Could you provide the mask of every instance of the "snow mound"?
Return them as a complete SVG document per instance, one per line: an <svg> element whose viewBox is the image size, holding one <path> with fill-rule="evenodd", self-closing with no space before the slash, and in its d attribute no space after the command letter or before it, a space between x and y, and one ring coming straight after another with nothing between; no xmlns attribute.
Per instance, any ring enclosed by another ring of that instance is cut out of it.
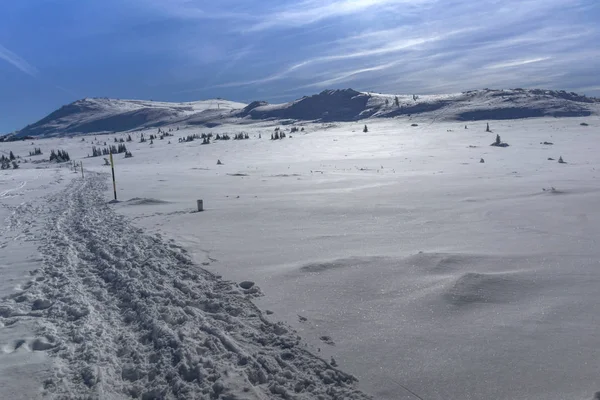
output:
<svg viewBox="0 0 600 400"><path fill-rule="evenodd" d="M140 198L136 197L128 200L123 204L128 205L134 206L143 205L156 205L167 204L170 202L162 200L151 198Z"/></svg>
<svg viewBox="0 0 600 400"><path fill-rule="evenodd" d="M325 272L330 270L346 268L352 268L357 267L376 262L384 259L381 257L352 257L354 258L340 259L324 262L311 263L301 266L299 271L313 273Z"/></svg>
<svg viewBox="0 0 600 400"><path fill-rule="evenodd" d="M44 256L44 263L21 292L0 301L0 320L4 325L34 319L39 323L39 338L26 346L51 354L56 365L54 376L44 382L44 395L54 398L231 399L293 398L298 399L365 399L369 398L354 388L356 379L307 351L297 335L285 325L268 321L237 285L220 279L195 265L178 249L132 225L106 205L103 194L107 187L105 175L89 173L84 181L76 178L62 193L48 197L45 212L51 217L40 249ZM27 218L36 219L39 213L32 213Z"/></svg>
<svg viewBox="0 0 600 400"><path fill-rule="evenodd" d="M481 273L469 272L461 275L453 283L444 294L444 298L451 304L457 306L468 306L473 304L490 303L506 303L511 302L519 298L520 293L527 293L530 286L530 282L519 278L516 274L508 273Z"/></svg>
<svg viewBox="0 0 600 400"><path fill-rule="evenodd" d="M467 254L426 253L419 253L405 259L405 263L411 265L421 271L428 272L434 274L451 274L461 270L466 265L475 265L485 257Z"/></svg>

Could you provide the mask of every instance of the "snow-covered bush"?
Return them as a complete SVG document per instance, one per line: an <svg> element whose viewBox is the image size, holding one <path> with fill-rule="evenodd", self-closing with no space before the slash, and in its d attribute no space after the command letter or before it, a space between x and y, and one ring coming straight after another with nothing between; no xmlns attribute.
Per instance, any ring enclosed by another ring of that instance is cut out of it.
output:
<svg viewBox="0 0 600 400"><path fill-rule="evenodd" d="M500 147L507 147L510 145L502 142L500 137L501 136L497 134L495 142L491 144L491 146Z"/></svg>

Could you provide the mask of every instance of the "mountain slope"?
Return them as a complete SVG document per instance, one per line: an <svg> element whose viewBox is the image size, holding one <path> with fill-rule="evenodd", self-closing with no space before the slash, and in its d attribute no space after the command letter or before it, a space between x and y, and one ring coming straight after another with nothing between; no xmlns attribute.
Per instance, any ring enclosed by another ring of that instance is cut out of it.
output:
<svg viewBox="0 0 600 400"><path fill-rule="evenodd" d="M587 116L600 114L600 100L568 92L536 89L480 90L444 95L425 95L421 96L366 93L349 89L339 90L328 90L287 103L273 104L257 101L248 105L224 100L212 100L183 103L173 103L132 100L100 99L83 99L62 107L41 120L20 130L15 137L36 136L49 136L122 131L170 125L198 125L212 127L224 122L244 124L262 120L291 120L331 122L338 121L354 121L374 117L384 118L389 117L414 116L435 120L481 120L526 118L547 116L562 117Z"/></svg>
<svg viewBox="0 0 600 400"><path fill-rule="evenodd" d="M363 93L350 89L343 90L327 90L313 96L307 97L288 103L277 105L269 105L265 103L261 103L257 107L249 109L245 108L242 115L247 116L253 119L265 119L269 118L282 119L311 120L334 121L347 121L359 119L359 116L364 112L369 100L369 96Z"/></svg>
<svg viewBox="0 0 600 400"><path fill-rule="evenodd" d="M67 134L124 131L141 128L156 127L177 123L192 115L209 111L213 111L213 117L243 108L246 104L220 100L211 100L182 103L175 103L133 100L123 100L99 98L86 98L62 107L41 120L20 130L17 136L50 136Z"/></svg>

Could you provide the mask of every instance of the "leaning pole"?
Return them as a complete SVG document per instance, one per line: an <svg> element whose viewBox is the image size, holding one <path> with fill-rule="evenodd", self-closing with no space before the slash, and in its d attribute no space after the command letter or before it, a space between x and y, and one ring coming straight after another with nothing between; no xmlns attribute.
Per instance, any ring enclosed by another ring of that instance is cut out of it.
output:
<svg viewBox="0 0 600 400"><path fill-rule="evenodd" d="M116 186L115 175L114 164L112 152L111 152L109 156L110 157L110 161L112 173L113 189L114 195L114 199L116 202L117 198Z"/></svg>

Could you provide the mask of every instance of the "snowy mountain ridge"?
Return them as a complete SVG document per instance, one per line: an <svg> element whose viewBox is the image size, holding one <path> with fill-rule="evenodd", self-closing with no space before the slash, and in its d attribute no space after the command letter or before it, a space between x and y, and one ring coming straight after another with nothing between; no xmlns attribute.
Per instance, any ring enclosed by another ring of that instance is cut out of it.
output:
<svg viewBox="0 0 600 400"><path fill-rule="evenodd" d="M167 126L184 125L214 127L224 123L243 124L267 120L317 121L331 122L361 120L368 118L419 117L435 120L478 120L528 118L545 116L568 117L596 115L600 114L600 99L583 96L572 92L536 89L521 89L499 90L484 89L444 95L401 95L361 92L350 89L326 90L320 93L282 104L272 104L262 101L257 101L247 104L219 99L177 103L137 100L126 100L103 98L85 98L64 106L39 121L27 126L13 135L17 137L33 136L45 137L92 133L108 133Z"/></svg>

